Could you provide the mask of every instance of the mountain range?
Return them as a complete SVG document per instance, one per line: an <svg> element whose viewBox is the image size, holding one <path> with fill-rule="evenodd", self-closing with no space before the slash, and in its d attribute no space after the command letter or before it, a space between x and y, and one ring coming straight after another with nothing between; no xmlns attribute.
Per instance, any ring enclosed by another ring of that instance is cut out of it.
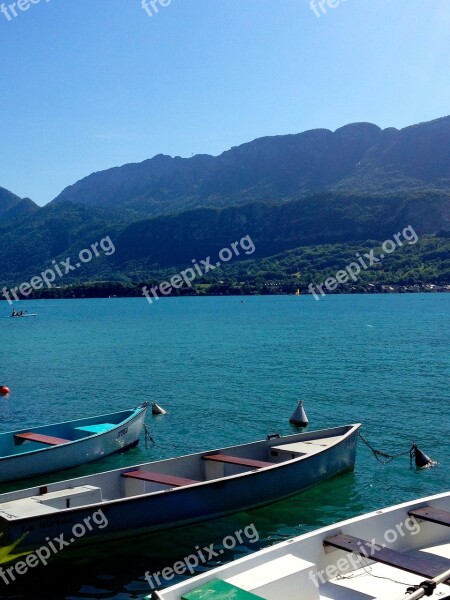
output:
<svg viewBox="0 0 450 600"><path fill-rule="evenodd" d="M93 174L65 189L53 202L57 203L68 201L88 206L114 208L155 216L208 206L218 208L241 205L251 202L284 202L304 198L323 191L366 194L381 194L432 189L450 191L450 117L440 119L400 130L392 128L383 130L370 123L357 123L345 126L333 132L323 129L308 131L300 134L260 138L252 142L233 148L217 157L200 155L188 159L160 155L138 164L131 164Z"/></svg>
<svg viewBox="0 0 450 600"><path fill-rule="evenodd" d="M393 128L383 129L368 123L354 123L332 132L323 128L298 134L262 138L229 150L216 157L205 155L183 158L160 155L138 164L131 164L92 174L67 188L53 201L41 208L27 198L23 199L0 187L0 284L19 283L49 267L52 260L73 256L106 236L110 236L117 251L112 255L94 260L75 273L68 274L68 280L86 281L100 279L137 281L164 269L189 265L192 259L212 255L245 235L250 235L257 249L252 259L267 258L299 247L387 239L410 224L421 237L450 232L450 116L398 130Z"/></svg>
<svg viewBox="0 0 450 600"><path fill-rule="evenodd" d="M38 205L28 198L21 198L6 189L0 187L0 218L2 223L9 222L17 218L21 218L31 214L39 210Z"/></svg>

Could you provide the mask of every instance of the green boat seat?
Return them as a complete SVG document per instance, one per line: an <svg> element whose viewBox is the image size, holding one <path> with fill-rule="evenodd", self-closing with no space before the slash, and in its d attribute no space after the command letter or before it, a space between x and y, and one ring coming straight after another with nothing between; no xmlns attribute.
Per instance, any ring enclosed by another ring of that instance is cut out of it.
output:
<svg viewBox="0 0 450 600"><path fill-rule="evenodd" d="M167 485L174 487L180 487L198 483L200 481L184 478L178 477L171 475L140 470L127 472L122 474L122 476L128 478L132 478Z"/></svg>
<svg viewBox="0 0 450 600"><path fill-rule="evenodd" d="M50 436L45 435L37 433L29 432L24 433L16 434L15 433L14 437L21 441L25 441L25 440L38 442L49 445L58 445L67 443L71 441L71 440Z"/></svg>
<svg viewBox="0 0 450 600"><path fill-rule="evenodd" d="M215 579L195 589L182 595L182 600L264 600L263 598L219 579Z"/></svg>
<svg viewBox="0 0 450 600"><path fill-rule="evenodd" d="M450 512L440 509L438 509L428 506L421 508L412 510L408 512L408 515L422 520L449 527L450 525Z"/></svg>
<svg viewBox="0 0 450 600"><path fill-rule="evenodd" d="M221 454L203 455L202 459L232 464L259 469L270 466L274 466L274 463L238 457L230 456Z"/></svg>

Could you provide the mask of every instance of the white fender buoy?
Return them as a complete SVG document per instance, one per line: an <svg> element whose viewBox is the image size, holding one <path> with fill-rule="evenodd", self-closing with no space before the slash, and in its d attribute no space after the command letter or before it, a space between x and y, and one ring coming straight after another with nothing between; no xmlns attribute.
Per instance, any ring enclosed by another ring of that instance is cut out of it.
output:
<svg viewBox="0 0 450 600"><path fill-rule="evenodd" d="M156 403L153 403L152 406L152 414L157 415L163 415L167 414L167 411L166 411Z"/></svg>
<svg viewBox="0 0 450 600"><path fill-rule="evenodd" d="M306 427L309 422L303 405L303 401L299 400L297 407L291 417L289 421L292 424L298 427Z"/></svg>

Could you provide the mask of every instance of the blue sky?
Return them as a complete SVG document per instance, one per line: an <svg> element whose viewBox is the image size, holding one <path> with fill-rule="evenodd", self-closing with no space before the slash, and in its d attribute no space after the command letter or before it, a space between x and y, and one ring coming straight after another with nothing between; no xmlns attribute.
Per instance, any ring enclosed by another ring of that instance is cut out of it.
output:
<svg viewBox="0 0 450 600"><path fill-rule="evenodd" d="M353 121L371 121L383 127L401 127L450 114L449 58L450 54L450 12L447 0L329 0L336 8L325 5L326 14L317 17L307 0L170 0L149 17L138 0L35 0L26 11L0 13L0 79L2 106L0 113L0 186L44 204L54 198L62 189L94 171L149 158L159 153L189 157L198 153L219 154L226 149L262 136L293 133L320 127L334 129Z"/></svg>

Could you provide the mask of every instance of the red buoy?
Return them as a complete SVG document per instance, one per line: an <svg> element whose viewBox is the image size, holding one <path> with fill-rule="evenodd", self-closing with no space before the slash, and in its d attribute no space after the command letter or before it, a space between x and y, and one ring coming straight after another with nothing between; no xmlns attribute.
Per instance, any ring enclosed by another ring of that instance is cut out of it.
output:
<svg viewBox="0 0 450 600"><path fill-rule="evenodd" d="M1 396L8 395L10 393L10 389L6 386L0 386L0 394Z"/></svg>

